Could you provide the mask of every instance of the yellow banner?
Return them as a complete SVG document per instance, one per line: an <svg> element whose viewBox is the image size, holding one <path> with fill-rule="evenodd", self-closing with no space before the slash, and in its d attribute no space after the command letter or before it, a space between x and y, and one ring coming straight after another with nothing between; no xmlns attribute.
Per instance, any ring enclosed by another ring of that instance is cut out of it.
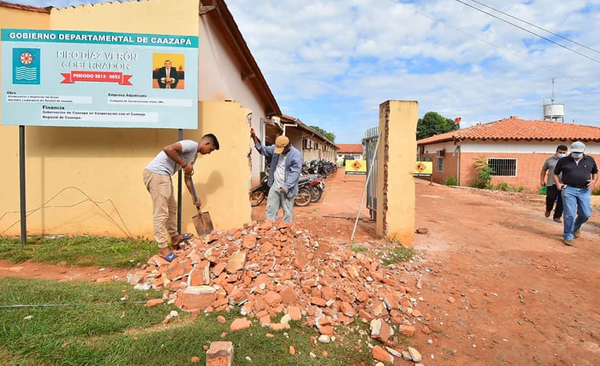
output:
<svg viewBox="0 0 600 366"><path fill-rule="evenodd" d="M345 174L367 174L367 167L366 160L346 160L345 167Z"/></svg>
<svg viewBox="0 0 600 366"><path fill-rule="evenodd" d="M418 161L416 165L413 174L415 176L428 176L432 175L433 171L433 162L429 161Z"/></svg>

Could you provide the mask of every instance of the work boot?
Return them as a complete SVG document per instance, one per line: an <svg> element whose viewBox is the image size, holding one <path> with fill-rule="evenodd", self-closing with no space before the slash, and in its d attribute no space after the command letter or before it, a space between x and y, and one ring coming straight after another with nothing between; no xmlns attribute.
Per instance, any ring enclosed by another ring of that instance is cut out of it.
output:
<svg viewBox="0 0 600 366"><path fill-rule="evenodd" d="M581 233L580 229L575 231L574 230L573 234L575 238L577 238L581 237Z"/></svg>
<svg viewBox="0 0 600 366"><path fill-rule="evenodd" d="M554 221L558 223L562 223L562 220L559 218L554 218Z"/></svg>
<svg viewBox="0 0 600 366"><path fill-rule="evenodd" d="M563 242L564 245L569 246L573 246L573 240L571 239L564 239Z"/></svg>

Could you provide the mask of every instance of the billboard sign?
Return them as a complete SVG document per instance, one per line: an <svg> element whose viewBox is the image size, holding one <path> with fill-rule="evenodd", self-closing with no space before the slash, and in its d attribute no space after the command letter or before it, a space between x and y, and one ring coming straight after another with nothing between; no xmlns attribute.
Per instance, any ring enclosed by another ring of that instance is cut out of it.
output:
<svg viewBox="0 0 600 366"><path fill-rule="evenodd" d="M197 129L198 116L198 36L192 36L76 31L15 29L1 29L1 72L2 76L1 123L7 125L93 127Z"/></svg>

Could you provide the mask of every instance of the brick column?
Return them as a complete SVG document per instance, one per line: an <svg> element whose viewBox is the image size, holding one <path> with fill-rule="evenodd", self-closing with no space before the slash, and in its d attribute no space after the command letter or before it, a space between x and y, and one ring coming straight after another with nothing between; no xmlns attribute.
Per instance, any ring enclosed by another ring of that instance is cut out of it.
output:
<svg viewBox="0 0 600 366"><path fill-rule="evenodd" d="M377 211L376 224L377 234L390 239L394 239L406 246L413 246L415 226L415 185L413 174L416 163L417 148L416 143L416 127L418 119L418 103L414 101L386 101L380 105L379 123L380 139L378 153L378 164Z"/></svg>

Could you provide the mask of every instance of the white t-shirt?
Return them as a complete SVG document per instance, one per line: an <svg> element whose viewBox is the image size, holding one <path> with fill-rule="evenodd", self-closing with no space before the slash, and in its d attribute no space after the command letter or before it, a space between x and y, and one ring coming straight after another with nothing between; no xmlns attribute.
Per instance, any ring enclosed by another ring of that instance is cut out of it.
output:
<svg viewBox="0 0 600 366"><path fill-rule="evenodd" d="M173 175L182 168L177 162L176 162L167 156L166 152L162 151L144 168L156 174L167 175ZM180 155L184 161L193 165L196 160L198 152L198 142L191 140L183 140L178 142L182 147L183 154Z"/></svg>
<svg viewBox="0 0 600 366"><path fill-rule="evenodd" d="M274 182L278 187L282 188L284 187L285 175L285 165L287 157L287 154L281 154L279 157L278 162L274 175Z"/></svg>

